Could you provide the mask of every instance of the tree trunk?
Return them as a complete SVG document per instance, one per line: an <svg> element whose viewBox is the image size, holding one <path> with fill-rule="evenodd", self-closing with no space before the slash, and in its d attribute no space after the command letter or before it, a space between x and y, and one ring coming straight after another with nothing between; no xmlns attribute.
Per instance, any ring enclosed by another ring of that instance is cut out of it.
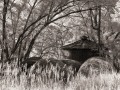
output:
<svg viewBox="0 0 120 90"><path fill-rule="evenodd" d="M2 61L9 60L10 60L9 55L8 47L7 40L6 26L6 21L7 9L9 5L9 0L4 0L3 14L2 27L2 46L1 59Z"/></svg>
<svg viewBox="0 0 120 90"><path fill-rule="evenodd" d="M98 49L101 54L101 6L99 6L98 9L99 14L98 17L99 15L98 27L98 46L99 44Z"/></svg>

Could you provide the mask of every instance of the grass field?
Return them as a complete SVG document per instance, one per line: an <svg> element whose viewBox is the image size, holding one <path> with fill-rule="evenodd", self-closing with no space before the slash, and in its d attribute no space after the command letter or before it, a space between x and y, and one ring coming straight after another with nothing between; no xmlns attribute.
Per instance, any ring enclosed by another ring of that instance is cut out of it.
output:
<svg viewBox="0 0 120 90"><path fill-rule="evenodd" d="M19 71L18 67L13 64L12 65L6 64L5 63L4 70L3 69L1 65L0 66L0 73L1 71L0 80L0 90L120 90L120 74L113 73L111 74L101 74L98 76L92 76L91 78L87 78L79 74L73 79L67 83L65 84L61 81L63 80L57 81L56 81L52 79L46 80L46 73L47 75L50 73L46 72L42 73L42 78L41 75L37 75L35 78L35 74L30 73L27 77L25 72L24 72L19 75L19 79L18 76ZM57 71L56 74L57 76ZM57 77L58 78L59 74ZM39 73L39 70L38 71ZM2 74L3 73L5 74Z"/></svg>

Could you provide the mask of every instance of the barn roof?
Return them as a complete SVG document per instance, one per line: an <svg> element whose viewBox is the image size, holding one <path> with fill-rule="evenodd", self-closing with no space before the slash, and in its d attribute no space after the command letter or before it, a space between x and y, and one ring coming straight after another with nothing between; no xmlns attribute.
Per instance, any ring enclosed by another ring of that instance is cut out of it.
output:
<svg viewBox="0 0 120 90"><path fill-rule="evenodd" d="M98 50L98 44L95 42L91 40L89 40L89 38L85 36L84 36L79 40L77 41L67 45L63 46L62 47L63 50L67 50L78 49L85 49Z"/></svg>

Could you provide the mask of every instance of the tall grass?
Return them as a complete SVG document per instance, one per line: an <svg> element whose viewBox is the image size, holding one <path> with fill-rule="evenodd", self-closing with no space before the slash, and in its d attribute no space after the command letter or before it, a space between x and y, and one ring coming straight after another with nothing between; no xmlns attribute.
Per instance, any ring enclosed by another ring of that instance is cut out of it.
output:
<svg viewBox="0 0 120 90"><path fill-rule="evenodd" d="M53 67L52 67L48 69L48 68L41 73L41 69L39 68L36 70L37 74L32 72L34 71L34 67L32 68L31 69L28 74L26 74L26 70L22 71L17 67L16 63L9 64L5 63L3 67L0 63L0 90L120 90L120 74L113 73L111 74L101 74L98 76L89 77L87 78L83 76L78 73L78 75L70 81L65 84L62 79L59 79L60 75L59 74L59 69L57 72L57 69ZM54 72L55 74L53 75L55 75L54 77L50 76L52 75L50 74ZM68 77L69 79L69 76Z"/></svg>

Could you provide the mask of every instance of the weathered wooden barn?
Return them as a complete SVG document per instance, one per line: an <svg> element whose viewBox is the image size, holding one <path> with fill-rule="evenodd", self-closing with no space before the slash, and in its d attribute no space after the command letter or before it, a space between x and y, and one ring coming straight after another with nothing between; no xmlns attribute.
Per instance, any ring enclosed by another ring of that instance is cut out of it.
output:
<svg viewBox="0 0 120 90"><path fill-rule="evenodd" d="M98 45L97 43L91 40L86 36L82 36L84 37L81 37L81 39L73 43L63 46L62 48L64 52L64 53L68 53L69 51L69 56L66 58L76 60L82 63L83 63L89 58L95 56L99 56Z"/></svg>

